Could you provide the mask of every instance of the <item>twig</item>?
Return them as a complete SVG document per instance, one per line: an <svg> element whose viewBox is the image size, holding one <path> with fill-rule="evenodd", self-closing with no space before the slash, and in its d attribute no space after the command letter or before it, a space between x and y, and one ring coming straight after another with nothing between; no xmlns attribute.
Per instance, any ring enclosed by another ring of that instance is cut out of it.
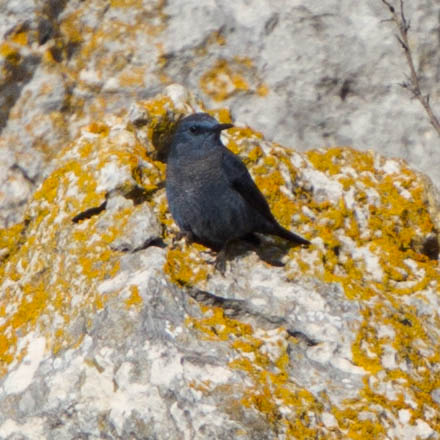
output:
<svg viewBox="0 0 440 440"><path fill-rule="evenodd" d="M408 89L412 94L423 106L427 114L432 125L440 137L440 121L434 113L431 107L429 94L423 95L420 84L419 78L416 72L412 55L408 40L408 32L410 28L410 24L407 20L404 13L404 1L400 0L400 13L386 0L382 0L389 10L392 16L392 20L398 28L398 34L396 37L404 51L410 71L410 75L409 80L401 84L402 87Z"/></svg>

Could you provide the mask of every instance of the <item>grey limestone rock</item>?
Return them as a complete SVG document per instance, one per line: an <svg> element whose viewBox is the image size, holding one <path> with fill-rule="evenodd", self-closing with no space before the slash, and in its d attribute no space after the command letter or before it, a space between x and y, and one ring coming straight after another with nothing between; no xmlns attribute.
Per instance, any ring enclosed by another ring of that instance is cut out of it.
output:
<svg viewBox="0 0 440 440"><path fill-rule="evenodd" d="M261 247L251 248L245 243L235 243L224 276L214 269L215 256L208 248L177 239L177 229L167 208L164 187L165 165L154 157L153 129L167 130L182 115L199 110L189 92L176 84L154 99L137 101L135 106L145 112L114 115L84 127L76 139L60 151L24 210L26 220L0 233L0 438L9 439L242 439L349 438L362 434L365 438L438 439L440 403L438 389L440 340L438 327L440 306L438 258L425 245L438 240L438 203L429 180L409 168L406 162L348 148L317 149L302 154L263 139L258 133L238 123L224 138L225 145L242 157L280 222L311 239L311 247L290 249L279 239L262 237ZM146 124L133 124L133 114L142 114Z"/></svg>

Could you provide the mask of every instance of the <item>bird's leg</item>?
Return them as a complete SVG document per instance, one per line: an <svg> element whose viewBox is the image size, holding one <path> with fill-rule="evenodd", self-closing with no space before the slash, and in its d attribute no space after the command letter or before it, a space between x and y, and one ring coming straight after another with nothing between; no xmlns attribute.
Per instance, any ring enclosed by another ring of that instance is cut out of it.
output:
<svg viewBox="0 0 440 440"><path fill-rule="evenodd" d="M186 231L180 230L175 236L174 240L172 242L171 246L172 248L176 248L177 244L177 242L181 240L183 237L186 241L186 243L191 244L194 240L195 237L191 231Z"/></svg>
<svg viewBox="0 0 440 440"><path fill-rule="evenodd" d="M231 241L227 241L217 255L215 263L215 268L223 275L224 275L226 268L227 252L228 254L229 245Z"/></svg>
<svg viewBox="0 0 440 440"><path fill-rule="evenodd" d="M240 237L240 240L246 241L248 243L256 247L258 247L261 243L261 241L259 237L253 233L249 233L244 236Z"/></svg>
<svg viewBox="0 0 440 440"><path fill-rule="evenodd" d="M191 244L194 240L194 236L192 232L193 231L184 231L180 230L176 235L176 240L178 241L182 239L184 237L188 244Z"/></svg>

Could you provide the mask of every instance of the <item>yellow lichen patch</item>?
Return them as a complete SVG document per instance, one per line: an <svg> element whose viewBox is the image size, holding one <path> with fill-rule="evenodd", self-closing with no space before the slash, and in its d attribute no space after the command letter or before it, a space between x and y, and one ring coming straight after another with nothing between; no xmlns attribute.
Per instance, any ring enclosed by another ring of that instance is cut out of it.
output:
<svg viewBox="0 0 440 440"><path fill-rule="evenodd" d="M148 166L136 167L134 169L133 177L140 186L147 192L152 192L158 189L163 182L165 178L166 166L163 162L154 160L147 156L143 160L144 164L148 164ZM139 157L143 157L145 153L143 149L139 151Z"/></svg>
<svg viewBox="0 0 440 440"><path fill-rule="evenodd" d="M203 313L203 317L198 319L190 317L187 317L186 324L190 327L202 332L205 336L207 338L211 340L220 340L224 341L229 340L234 336L241 336L246 335L250 336L252 333L252 327L248 324L226 317L222 308L216 307L201 306L201 310Z"/></svg>
<svg viewBox="0 0 440 440"><path fill-rule="evenodd" d="M425 188L421 179L402 162L393 162L369 152L363 153L346 147L307 152L308 158L315 168L331 179L341 184L341 197L338 202L327 202L325 209L313 200L307 205L317 216L314 226L316 233L328 246L322 254L322 261L316 265L315 275L327 281L340 283L348 298L360 301L363 319L359 326L352 348L353 362L368 371L359 398L346 401L342 407L333 407L333 413L348 438L384 438L384 421L399 417L397 411L404 409L413 414L411 424L419 418L428 423L435 432L440 429L440 420L426 418L429 411L439 412L440 406L431 397L432 391L438 387L438 371L440 346L439 339L426 330L427 323L433 326L436 312L427 314L415 305L428 294L438 296L440 275L437 261L421 253L416 244L429 234L436 233L426 201ZM339 240L343 236L348 237L357 249L352 255ZM391 398L387 390L390 386L399 390L404 398ZM345 200L352 200L355 208L349 208ZM369 419L359 417L361 413L370 413ZM394 353L392 362L389 353Z"/></svg>
<svg viewBox="0 0 440 440"><path fill-rule="evenodd" d="M359 172L372 172L374 169L374 156L372 152L364 152L344 147L335 147L325 150L312 150L307 153L307 157L314 166L317 169L330 175L339 174L342 168L349 165ZM341 178L347 177L342 174Z"/></svg>
<svg viewBox="0 0 440 440"><path fill-rule="evenodd" d="M109 7L116 9L133 9L133 15L130 12L128 22L126 13L117 14L110 20L100 20L97 26L89 28L83 18L88 12L90 5L79 5L74 12L65 15L60 22L61 37L55 40L56 46L47 59L53 58L53 52L64 54L69 57L69 75L74 78L78 77L83 68L96 71L98 77L105 78L113 77L117 79L120 72L133 70L137 73L133 76L128 73L119 78L124 84L128 81L132 85L145 85L140 73L144 68L134 66L131 55L137 51L130 42L136 45L138 41L145 41L148 47L152 49L157 47L157 40L153 38L160 34L165 28L167 17L164 10L166 4L165 0L159 0L148 6L148 13L142 5L142 0L111 0ZM126 41L125 48L119 52L114 47L114 41ZM74 57L70 57L72 46L76 49Z"/></svg>
<svg viewBox="0 0 440 440"><path fill-rule="evenodd" d="M339 427L344 431L344 438L356 440L369 439L387 439L385 426L381 423L375 422L366 418L359 420L359 411L360 410L348 407L345 411L340 411L336 408L333 408L333 414L338 421ZM372 415L373 411L368 411L367 414Z"/></svg>
<svg viewBox="0 0 440 440"><path fill-rule="evenodd" d="M22 239L22 232L25 226L21 223L19 223L10 227L6 229L0 229L0 260L6 256L13 252L16 247Z"/></svg>
<svg viewBox="0 0 440 440"><path fill-rule="evenodd" d="M221 123L231 123L232 119L229 110L225 108L218 108L220 109L211 110L207 112Z"/></svg>
<svg viewBox="0 0 440 440"><path fill-rule="evenodd" d="M240 92L251 92L261 97L265 97L269 91L268 87L263 83L257 80L257 83L251 84L249 78L258 77L254 64L249 57L240 57L236 56L231 60L227 60L222 58L217 60L213 67L204 73L200 79L200 88L209 96L216 101L222 101ZM203 46L198 52L198 56L204 56L207 51L207 47Z"/></svg>
<svg viewBox="0 0 440 440"><path fill-rule="evenodd" d="M28 41L28 37L27 32L23 31L19 32L17 32L12 35L11 40L12 41L15 43L20 45L23 46L27 45Z"/></svg>
<svg viewBox="0 0 440 440"><path fill-rule="evenodd" d="M263 157L262 151L259 143L263 138L262 134L253 130L249 127L234 127L228 130L229 137L227 144L228 149L240 157L245 164L249 167L258 163L258 160Z"/></svg>
<svg viewBox="0 0 440 440"><path fill-rule="evenodd" d="M381 341L377 334L377 330L369 325L369 321L371 318L371 311L368 309L363 309L364 320L356 335L356 339L352 346L353 360L356 365L360 365L367 371L374 374L383 369L381 362L382 348Z"/></svg>
<svg viewBox="0 0 440 440"><path fill-rule="evenodd" d="M142 0L111 0L110 3L111 7L117 8L121 8L132 7L138 8L142 7Z"/></svg>
<svg viewBox="0 0 440 440"><path fill-rule="evenodd" d="M355 212L348 208L343 198L337 203L327 204L325 211L312 200L308 207L315 210L319 208L319 214L322 220L316 222L317 235L324 238L325 243L333 243L330 247L340 248L336 237L337 231L342 231L360 247L364 246L363 234L367 233L365 242L366 252L371 254L371 258L377 261L382 272L382 283L378 286L373 274L368 281L365 277L365 268L361 260L347 259L342 265L339 259L325 255L325 280L343 282L350 292L357 291L356 297L370 298L372 291L381 292L388 292L407 294L424 288L430 280L435 279L435 264L424 255L418 253L412 246L416 236L424 236L433 230L433 225L421 192L421 183L416 180L414 175L405 177L406 173L400 173L398 178L375 170L371 153L362 153L347 149L338 148L325 151L313 151L308 153L308 157L317 169L339 181L345 191L350 191L357 205L364 210L368 223L360 225ZM362 177L355 182L344 170L351 167ZM409 258L419 266L419 271L408 270L405 260ZM375 198L368 201L367 191Z"/></svg>
<svg viewBox="0 0 440 440"><path fill-rule="evenodd" d="M147 127L147 135L151 145L152 145L157 149L159 153L166 147L166 142L173 130L178 118L174 112L174 105L171 99L167 96L163 96L153 100L142 102L142 105L145 109L149 119L149 123Z"/></svg>
<svg viewBox="0 0 440 440"><path fill-rule="evenodd" d="M208 272L208 266L201 256L200 252L207 249L200 245L194 243L183 248L185 249L170 249L167 253L166 262L164 268L165 273L169 276L172 281L183 286L190 285L194 285L206 279Z"/></svg>
<svg viewBox="0 0 440 440"><path fill-rule="evenodd" d="M159 221L163 224L165 228L165 232L164 234L167 239L168 236L168 230L174 223L174 222L169 212L168 205L166 198L167 197L162 197L162 198L159 202L157 208Z"/></svg>
<svg viewBox="0 0 440 440"><path fill-rule="evenodd" d="M78 44L82 42L85 31L87 30L84 25L81 25L81 11L79 10L74 11L76 12L72 12L65 17L60 24L60 29L65 39L71 44Z"/></svg>
<svg viewBox="0 0 440 440"><path fill-rule="evenodd" d="M226 40L224 36L221 32L217 31L214 31L207 37L202 45L198 47L194 50L196 56L201 57L206 57L209 53L211 46L216 45L220 46L224 46L226 44Z"/></svg>
<svg viewBox="0 0 440 440"><path fill-rule="evenodd" d="M99 122L92 122L92 123L88 125L87 130L92 133L99 134L105 137L108 135L109 131L109 126L106 124ZM90 144L86 144L86 146L92 145Z"/></svg>
<svg viewBox="0 0 440 440"><path fill-rule="evenodd" d="M6 42L5 42L1 44L0 45L0 56L1 56L6 59L6 60L9 64L13 66L18 64L21 60L21 56L20 54L14 46Z"/></svg>
<svg viewBox="0 0 440 440"><path fill-rule="evenodd" d="M232 351L232 358L229 364L231 368L246 373L246 387L239 383L232 385L229 394L238 393L242 394L241 405L258 411L263 415L276 432L288 438L318 438L325 433L320 428L316 428L316 424L311 415L322 411L322 405L314 395L298 385L289 378L289 356L287 352L287 345L288 335L283 328L266 332L259 331L258 336L251 325L225 316L222 308L201 306L203 316L199 318L187 318L187 326L201 333L208 340L226 343ZM215 391L210 384L202 383L193 385L205 393ZM334 435L325 438L338 438Z"/></svg>
<svg viewBox="0 0 440 440"><path fill-rule="evenodd" d="M109 193L115 189L122 195L145 191L142 187L142 180L147 179L149 170L156 181L161 174L151 161L150 168L143 170L144 177L139 180L139 163L144 153L133 134L118 127L114 134L106 124L96 123L89 126L84 136L61 150L56 160L57 167L38 188L29 204L25 214L26 222L0 233L0 243L7 251L0 267L0 291L0 312L2 319L0 330L0 373L4 374L11 362L18 359L22 352L18 352L17 341L30 332L37 332L45 337L48 349L56 352L67 347L74 347L84 336L69 330L78 318L92 316L101 310L111 295L116 296L118 292L101 294L99 290L100 283L112 279L119 270L120 253L111 249L111 243L121 236L135 206L130 197L116 209L107 210L105 203ZM132 285L131 295L126 305L138 305L141 297Z"/></svg>
<svg viewBox="0 0 440 440"><path fill-rule="evenodd" d="M256 91L259 96L264 97L269 93L269 89L267 85L263 84L260 84L257 88L257 90Z"/></svg>
<svg viewBox="0 0 440 440"><path fill-rule="evenodd" d="M246 163L254 162L255 163L256 162L262 157L263 153L261 147L260 147L257 145L251 150L245 160ZM269 166L269 163L265 163L268 164Z"/></svg>
<svg viewBox="0 0 440 440"><path fill-rule="evenodd" d="M217 101L222 101L241 91L245 91L249 90L249 85L242 73L238 70L234 70L226 60L220 58L212 68L212 69L203 74L200 80L200 87L205 93Z"/></svg>
<svg viewBox="0 0 440 440"><path fill-rule="evenodd" d="M164 71L150 66L138 65L133 57L139 49L139 42L147 47L153 58L157 55L158 36L165 28L167 17L164 11L166 1L159 0L145 6L141 0L113 0L107 7L127 9L111 18L105 16L105 8L102 4L94 9L89 2L83 2L71 11L65 11L57 25L57 29L44 44L41 53L32 46L35 41L45 37L43 29L27 29L28 25L18 26L7 35L4 44L0 45L0 55L7 59L3 64L3 76L8 79L17 75L17 70L24 55L23 49L26 45L33 55L41 58L46 68L59 78L52 84L65 87L65 101L55 113L63 117L68 113L77 121L89 122L93 120L98 120L111 108L115 108L113 103L121 100L121 93L98 93L106 82L114 88L119 85L126 89L125 93L134 93L132 88L147 87L146 80L149 74L158 77L164 75ZM67 117L62 123L62 128L56 121L52 121L53 126L61 131L59 137L50 127L44 132L43 140L49 140L50 159L71 136L76 135L77 123L74 128L67 126ZM32 121L26 128L33 140L39 140L41 133L36 133L36 127L42 127L37 121ZM90 13L90 7L93 14L104 15L92 27L86 18ZM123 46L118 51L114 44L118 41L124 41ZM12 111L23 111L24 107L19 103ZM52 115L47 114L45 118L52 120ZM73 88L81 92L72 94Z"/></svg>
<svg viewBox="0 0 440 440"><path fill-rule="evenodd" d="M253 66L253 62L251 58L247 57L234 56L234 61L248 68L254 67Z"/></svg>
<svg viewBox="0 0 440 440"><path fill-rule="evenodd" d="M274 215L281 224L286 227L289 227L291 222L292 217L296 210L298 205L287 195L280 189L284 182L284 180L280 172L275 168L271 173L266 175L260 174L260 170L256 171L258 174L255 179L255 181L267 199Z"/></svg>
<svg viewBox="0 0 440 440"><path fill-rule="evenodd" d="M145 85L144 84L145 68L143 67L130 66L130 69L122 72L119 76L119 82L122 87L133 87Z"/></svg>
<svg viewBox="0 0 440 440"><path fill-rule="evenodd" d="M213 35L217 44L221 46L224 46L226 43L226 39L222 33L216 31L216 32L213 33Z"/></svg>
<svg viewBox="0 0 440 440"><path fill-rule="evenodd" d="M138 287L136 285L132 285L131 287L130 285L130 290L131 294L130 295L125 301L126 307L129 308L134 307L132 306L138 307L142 305L143 303L142 297L140 296Z"/></svg>

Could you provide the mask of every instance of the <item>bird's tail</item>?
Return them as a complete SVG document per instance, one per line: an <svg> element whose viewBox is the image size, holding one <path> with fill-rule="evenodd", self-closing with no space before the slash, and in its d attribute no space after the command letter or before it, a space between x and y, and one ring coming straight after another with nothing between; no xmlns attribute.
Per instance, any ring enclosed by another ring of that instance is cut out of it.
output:
<svg viewBox="0 0 440 440"><path fill-rule="evenodd" d="M299 235L292 232L282 227L282 226L278 224L275 226L274 224L274 230L269 233L273 234L290 241L290 242L300 244L306 245L310 245L310 241L304 238Z"/></svg>

